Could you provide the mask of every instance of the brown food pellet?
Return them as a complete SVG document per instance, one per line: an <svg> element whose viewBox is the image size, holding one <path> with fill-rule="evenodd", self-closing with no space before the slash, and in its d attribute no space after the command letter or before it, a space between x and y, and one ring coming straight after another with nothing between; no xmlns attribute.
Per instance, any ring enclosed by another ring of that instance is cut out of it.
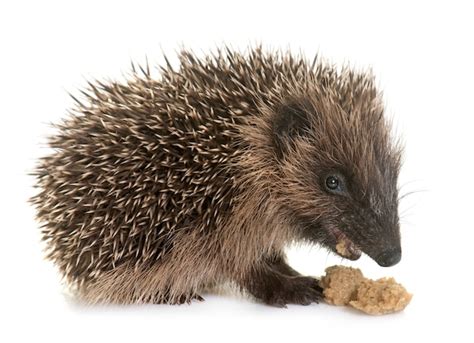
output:
<svg viewBox="0 0 474 343"><path fill-rule="evenodd" d="M374 315L386 314L401 311L407 306L412 297L401 284L396 283L393 278L382 278L375 281L365 278L360 270L356 268L341 266L333 266L326 269L326 275L322 277L321 282L326 302L336 305L348 305L369 314Z"/></svg>
<svg viewBox="0 0 474 343"><path fill-rule="evenodd" d="M358 269L349 267L335 266L326 268L326 275L321 280L322 285L325 298L328 303L336 305L346 305L353 298L358 286L364 278L362 272Z"/></svg>
<svg viewBox="0 0 474 343"><path fill-rule="evenodd" d="M401 284L397 283L393 278L382 278L375 281L367 279L363 280L358 287L355 299L350 301L349 305L366 313L376 315L386 314L401 311L406 307L410 301L412 297Z"/></svg>

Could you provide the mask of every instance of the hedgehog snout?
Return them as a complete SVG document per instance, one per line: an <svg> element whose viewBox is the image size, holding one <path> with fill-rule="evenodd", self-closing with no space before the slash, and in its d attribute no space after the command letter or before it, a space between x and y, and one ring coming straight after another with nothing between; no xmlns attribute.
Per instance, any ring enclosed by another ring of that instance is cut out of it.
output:
<svg viewBox="0 0 474 343"><path fill-rule="evenodd" d="M402 254L400 249L402 248L398 247L396 248L387 250L381 253L375 258L374 259L377 263L378 264L383 267L390 267L395 265L399 262L400 262Z"/></svg>

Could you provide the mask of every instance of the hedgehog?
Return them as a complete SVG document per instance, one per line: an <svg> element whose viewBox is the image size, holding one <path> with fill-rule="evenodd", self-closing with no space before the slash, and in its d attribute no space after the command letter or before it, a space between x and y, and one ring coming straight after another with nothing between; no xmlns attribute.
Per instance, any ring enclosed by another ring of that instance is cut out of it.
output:
<svg viewBox="0 0 474 343"><path fill-rule="evenodd" d="M54 262L66 283L78 298L87 303L155 303L180 304L202 299L203 292L219 285L230 284L259 302L275 306L317 303L323 296L318 279L300 274L286 263L285 248L293 243L307 243L321 246L349 260L355 260L365 253L383 267L392 266L401 260L397 181L401 163L402 146L394 136L392 121L385 116L382 95L377 89L372 71L356 71L348 66L338 67L318 57L311 60L288 51L266 51L260 46L241 51L223 48L201 57L186 48L178 53L179 66L174 66L167 60L158 68L159 76L152 76L149 66L133 66L125 81L91 81L74 104L67 118L55 125L56 133L48 139L51 154L40 159L35 170L37 193L31 200L36 209L48 258Z"/></svg>

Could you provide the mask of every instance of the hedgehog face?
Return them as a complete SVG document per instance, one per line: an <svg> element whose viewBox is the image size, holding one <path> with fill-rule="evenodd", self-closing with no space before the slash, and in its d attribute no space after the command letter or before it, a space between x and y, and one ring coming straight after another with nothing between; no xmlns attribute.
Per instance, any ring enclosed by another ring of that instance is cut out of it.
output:
<svg viewBox="0 0 474 343"><path fill-rule="evenodd" d="M391 266L399 262L401 255L398 208L397 180L400 166L400 150L391 142L389 124L382 118L383 109L372 101L365 105L347 109L340 105L328 106L326 100L324 106L309 100L296 100L280 107L276 112L273 124L275 154L281 169L283 187L282 196L283 207L287 209L287 214L296 224L304 239L320 244L343 257L356 261L363 251L382 266Z"/></svg>
<svg viewBox="0 0 474 343"><path fill-rule="evenodd" d="M357 172L352 172L347 168L336 165L330 167L328 162L328 167L321 170L316 177L318 183L315 187L325 205L325 212L314 226L310 225L306 229L310 232L315 230L319 236L319 242L343 257L353 260L359 259L362 250L382 266L392 266L400 261L401 253L398 211L398 198L396 190L396 177L394 180L389 174L383 175L378 167L374 167L369 178L369 184L365 183Z"/></svg>

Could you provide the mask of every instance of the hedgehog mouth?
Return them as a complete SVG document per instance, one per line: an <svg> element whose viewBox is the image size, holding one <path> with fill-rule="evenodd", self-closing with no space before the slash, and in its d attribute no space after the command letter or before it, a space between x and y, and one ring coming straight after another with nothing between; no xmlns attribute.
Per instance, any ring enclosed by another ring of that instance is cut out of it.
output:
<svg viewBox="0 0 474 343"><path fill-rule="evenodd" d="M362 253L361 249L343 233L343 232L336 228L332 228L329 230L335 241L335 246L334 244L333 250L340 256L347 259L352 260L356 260L360 258Z"/></svg>

